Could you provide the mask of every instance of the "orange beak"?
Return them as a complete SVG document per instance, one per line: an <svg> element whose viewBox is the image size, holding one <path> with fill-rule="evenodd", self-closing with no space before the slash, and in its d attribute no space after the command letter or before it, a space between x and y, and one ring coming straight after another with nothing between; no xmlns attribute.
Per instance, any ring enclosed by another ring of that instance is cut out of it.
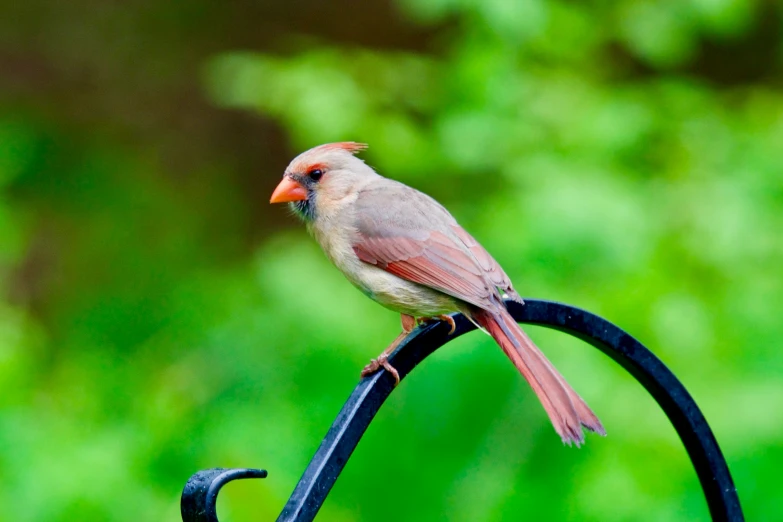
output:
<svg viewBox="0 0 783 522"><path fill-rule="evenodd" d="M280 203L304 200L307 199L307 190L300 184L286 175L278 185L271 196L270 203Z"/></svg>

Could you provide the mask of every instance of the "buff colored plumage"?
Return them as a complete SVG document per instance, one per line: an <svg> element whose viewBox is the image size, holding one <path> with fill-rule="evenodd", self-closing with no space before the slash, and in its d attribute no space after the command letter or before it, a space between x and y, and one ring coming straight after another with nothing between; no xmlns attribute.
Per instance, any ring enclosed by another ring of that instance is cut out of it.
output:
<svg viewBox="0 0 783 522"><path fill-rule="evenodd" d="M329 258L351 283L372 299L401 315L404 330L393 343L364 369L363 376L383 367L400 379L386 359L402 338L415 326L416 320L439 318L454 323L445 313L461 312L488 332L497 342L532 387L564 442L584 442L582 427L601 434L605 433L600 421L516 323L506 310L502 294L522 302L505 272L484 248L460 226L446 209L430 197L410 187L380 175L354 155L367 146L351 142L320 145L301 154L291 162L271 199L272 203L289 202Z"/></svg>

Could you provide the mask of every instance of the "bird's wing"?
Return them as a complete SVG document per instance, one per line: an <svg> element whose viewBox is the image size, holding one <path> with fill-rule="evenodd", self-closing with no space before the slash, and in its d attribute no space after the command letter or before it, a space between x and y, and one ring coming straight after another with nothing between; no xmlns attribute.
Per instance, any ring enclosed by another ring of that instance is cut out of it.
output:
<svg viewBox="0 0 783 522"><path fill-rule="evenodd" d="M492 256L466 231L461 227L455 223L453 228L458 237L467 247L487 274L493 284L503 292L510 298L521 303L524 301L515 290L509 278L502 268Z"/></svg>
<svg viewBox="0 0 783 522"><path fill-rule="evenodd" d="M501 303L498 288L511 288L507 276L491 257L454 219L441 205L428 196L404 185L385 179L383 184L360 192L356 205L357 242L353 245L354 251L362 261L379 267L401 278L427 286L484 309L493 310Z"/></svg>

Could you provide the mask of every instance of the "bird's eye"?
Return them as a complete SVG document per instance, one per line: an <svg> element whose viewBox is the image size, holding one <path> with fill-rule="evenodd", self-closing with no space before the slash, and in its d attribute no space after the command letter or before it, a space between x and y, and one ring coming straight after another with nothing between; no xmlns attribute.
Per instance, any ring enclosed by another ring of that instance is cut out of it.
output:
<svg viewBox="0 0 783 522"><path fill-rule="evenodd" d="M323 175L323 171L319 169L314 169L310 171L309 170L308 175L312 180L317 181L321 179Z"/></svg>

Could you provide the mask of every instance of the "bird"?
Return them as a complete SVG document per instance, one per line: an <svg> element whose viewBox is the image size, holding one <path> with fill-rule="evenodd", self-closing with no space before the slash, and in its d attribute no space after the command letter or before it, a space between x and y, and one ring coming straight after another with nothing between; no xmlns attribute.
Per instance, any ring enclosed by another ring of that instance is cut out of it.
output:
<svg viewBox="0 0 783 522"><path fill-rule="evenodd" d="M360 373L364 377L384 368L399 382L399 375L387 359L396 347L419 323L440 320L449 322L453 334L455 326L451 313L459 312L492 337L533 389L562 442L579 446L585 439L583 428L601 435L606 433L599 419L516 322L507 310L504 297L523 303L506 273L487 251L433 198L409 186L381 175L356 155L368 146L354 141L322 144L301 153L290 162L270 199L270 203L288 203L332 262L354 286L373 300L401 316L402 332L377 358L372 360Z"/></svg>

